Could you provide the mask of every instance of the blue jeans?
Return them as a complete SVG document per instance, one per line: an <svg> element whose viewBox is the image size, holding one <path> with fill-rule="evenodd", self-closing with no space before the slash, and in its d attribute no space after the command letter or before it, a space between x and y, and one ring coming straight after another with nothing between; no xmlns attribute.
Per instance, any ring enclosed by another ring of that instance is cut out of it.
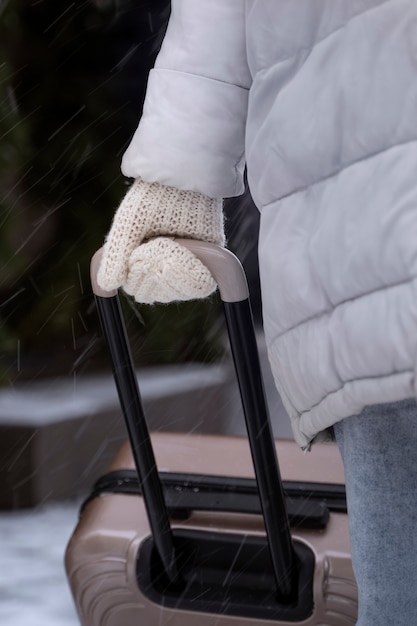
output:
<svg viewBox="0 0 417 626"><path fill-rule="evenodd" d="M414 399L396 403L368 407L359 415L347 418L335 425L335 435L344 461L351 542L352 560L359 591L359 614L357 626L406 626L417 625L417 407Z"/></svg>

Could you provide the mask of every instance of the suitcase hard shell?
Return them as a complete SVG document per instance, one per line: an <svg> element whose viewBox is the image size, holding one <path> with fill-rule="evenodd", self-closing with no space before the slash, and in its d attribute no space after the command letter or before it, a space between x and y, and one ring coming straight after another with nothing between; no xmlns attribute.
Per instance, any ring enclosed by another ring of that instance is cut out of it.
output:
<svg viewBox="0 0 417 626"><path fill-rule="evenodd" d="M325 530L292 529L293 538L308 545L314 553L315 563L313 597L314 607L310 616L297 622L251 617L209 614L200 610L181 609L180 604L175 610L144 594L138 586L136 568L141 547L150 535L150 531L142 498L130 495L105 493L88 502L67 548L66 559L67 574L82 626L157 625L212 626L224 623L231 626L287 624L346 626L355 624L357 613L357 591L351 566L347 517L343 512L331 512ZM246 439L238 437L153 433L152 438L157 462L161 471L209 475L253 477L253 469ZM333 484L343 484L343 469L335 444L317 444L311 454L303 455L293 441L276 441L283 480ZM219 512L195 511L185 520L172 520L172 527L256 536L265 534L261 516ZM112 462L109 472L134 468L130 447L127 443Z"/></svg>
<svg viewBox="0 0 417 626"><path fill-rule="evenodd" d="M66 551L66 571L82 626L148 625L210 625L293 624L342 626L356 623L357 592L351 565L347 522L343 493L343 470L336 446L317 444L313 454L303 455L292 441L273 442L255 356L246 335L248 322L246 316L247 287L225 266L224 253L209 250L209 259L202 257L217 280L225 310L250 440L240 438L154 433L151 441L141 407L131 362L118 313L111 302L102 307L102 301L117 294L104 294L92 283L113 362L113 369L130 441L120 452L85 507ZM283 474L282 482L276 458L276 449ZM289 530L288 513L291 523L298 526Z"/></svg>

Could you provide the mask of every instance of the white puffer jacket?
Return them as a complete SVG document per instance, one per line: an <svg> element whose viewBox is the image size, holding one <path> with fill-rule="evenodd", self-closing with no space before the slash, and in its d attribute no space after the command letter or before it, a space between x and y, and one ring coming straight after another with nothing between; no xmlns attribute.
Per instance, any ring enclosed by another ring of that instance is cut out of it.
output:
<svg viewBox="0 0 417 626"><path fill-rule="evenodd" d="M246 161L251 192L261 213L260 260L265 330L272 369L283 401L292 420L295 438L303 448L338 420L361 411L365 405L389 402L413 396L417 349L417 0L172 0L172 18L154 69L150 73L144 115L121 164L125 175L198 191L217 198L238 195L243 191L242 173Z"/></svg>

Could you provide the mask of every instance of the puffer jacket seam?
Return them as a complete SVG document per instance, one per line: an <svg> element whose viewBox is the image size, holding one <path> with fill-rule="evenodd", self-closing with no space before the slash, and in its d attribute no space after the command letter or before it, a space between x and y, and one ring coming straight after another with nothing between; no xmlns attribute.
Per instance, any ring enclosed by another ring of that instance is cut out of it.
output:
<svg viewBox="0 0 417 626"><path fill-rule="evenodd" d="M236 195L240 188L240 181L239 162L240 164L243 159L245 159L245 151L243 151L238 159L233 166L235 174L235 193ZM240 194L238 195L242 195L244 194Z"/></svg>
<svg viewBox="0 0 417 626"><path fill-rule="evenodd" d="M158 67L151 70L154 73L180 74L192 78L196 78L201 80L210 81L222 85L226 85L230 87L234 87L239 90L242 90L246 92L250 92L250 86L242 85L230 81L222 80L218 78L214 78L209 76L179 69L166 68L162 67Z"/></svg>
<svg viewBox="0 0 417 626"><path fill-rule="evenodd" d="M371 154L368 154L361 158L356 159L335 171L303 187L297 188L287 194L275 199L267 204L263 205L263 209L268 208L279 202L299 193L303 193L315 186L325 182L337 176L350 168L379 156L385 152L417 142L417 137L385 147Z"/></svg>
<svg viewBox="0 0 417 626"><path fill-rule="evenodd" d="M313 45L303 46L298 48L297 51L285 57L281 58L277 61L276 65L287 62L296 58L300 55L310 52L317 46L324 42L335 34L342 30L354 20L373 11L379 10L381 7L393 2L395 0L386 0L380 4L358 12L351 16L342 24L322 37L314 41ZM257 74L270 70L272 66L268 66L258 70Z"/></svg>
<svg viewBox="0 0 417 626"><path fill-rule="evenodd" d="M283 336L291 332L312 321L333 313L340 307L352 302L354 302L368 296L381 291L387 291L387 290L411 283L417 279L417 275L415 275L403 280L376 288L354 297L348 298L339 302L330 308L315 314L275 335L268 344L270 346Z"/></svg>
<svg viewBox="0 0 417 626"><path fill-rule="evenodd" d="M356 382L360 382L369 380L373 380L386 379L395 376L403 375L409 373L414 375L414 370L408 368L403 370L395 370L387 374L383 374L379 375L371 376L356 377L348 380L345 380L341 386L334 390L332 390L327 393L317 402L313 405L307 410L299 412L299 416L294 419L299 420L303 416L307 415L316 408L325 400L330 396L338 393L344 389L348 385Z"/></svg>

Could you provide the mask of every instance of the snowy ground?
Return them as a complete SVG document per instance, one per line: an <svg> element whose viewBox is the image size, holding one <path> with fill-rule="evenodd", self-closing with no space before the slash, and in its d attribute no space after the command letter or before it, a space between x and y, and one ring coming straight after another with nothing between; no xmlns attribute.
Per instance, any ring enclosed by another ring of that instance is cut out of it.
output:
<svg viewBox="0 0 417 626"><path fill-rule="evenodd" d="M5 626L78 626L79 624L65 576L63 561L64 550L77 519L79 503L50 504L31 511L7 512L0 512L0 552L1 556L0 579L0 625Z"/></svg>

